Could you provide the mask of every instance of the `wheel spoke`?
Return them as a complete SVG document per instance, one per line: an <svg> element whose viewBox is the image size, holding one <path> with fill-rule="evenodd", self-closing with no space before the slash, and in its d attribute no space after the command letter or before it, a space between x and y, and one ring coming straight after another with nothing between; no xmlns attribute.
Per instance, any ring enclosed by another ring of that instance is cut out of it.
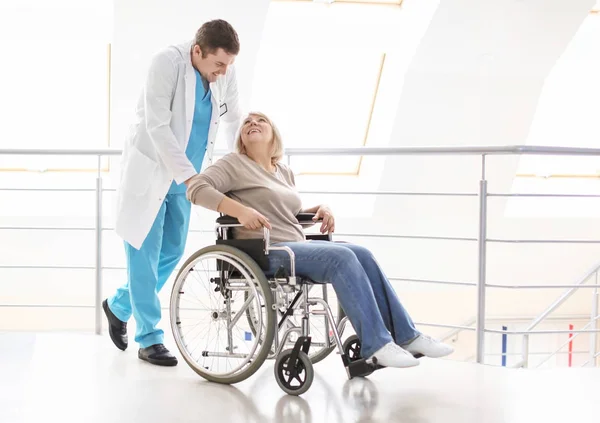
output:
<svg viewBox="0 0 600 423"><path fill-rule="evenodd" d="M174 331L177 346L190 366L201 376L209 380L227 383L236 383L245 379L257 370L265 360L271 345L276 321L272 315L272 299L268 281L258 265L244 256L242 252L230 246L210 246L198 251L176 278L172 296L171 313L178 323ZM236 317L248 313L249 307L242 307L248 298L255 311L251 313L256 322L256 330L252 329L246 318ZM225 280L235 273L235 286L233 290L223 289L215 291L216 287L224 288L227 284ZM244 299L244 292L250 297ZM233 321L230 328L226 324ZM215 286L215 280L221 281ZM231 302L224 305L224 300Z"/></svg>

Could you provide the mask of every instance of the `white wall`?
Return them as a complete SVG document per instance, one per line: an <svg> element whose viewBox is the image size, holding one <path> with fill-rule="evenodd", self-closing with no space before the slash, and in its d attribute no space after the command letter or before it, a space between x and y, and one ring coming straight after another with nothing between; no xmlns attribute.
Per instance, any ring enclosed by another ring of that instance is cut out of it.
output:
<svg viewBox="0 0 600 423"><path fill-rule="evenodd" d="M420 24L409 33L398 26L398 38L411 48L403 53L391 51L398 68L398 106L388 146L434 145L491 145L524 144L544 80L593 4L593 0L506 2L466 0L413 2L405 0L406 22L420 17ZM133 110L150 55L165 44L190 39L201 22L218 16L229 20L240 33L242 48L238 62L243 102L249 103L254 62L269 1L234 0L194 2L190 0L162 1L129 0L116 2L112 62L112 145L119 148ZM345 211L362 198L308 196L307 202L328 201L339 213L338 232L477 237L478 207L477 198L381 197L374 200L373 217L358 218ZM535 244L490 244L488 248L488 283L539 284L571 283L600 259L599 245ZM389 276L475 282L477 277L477 246L474 242L348 238L371 248ZM382 166L382 181L371 189L424 192L477 192L481 165L474 157L413 157L366 161ZM93 304L93 270L44 270L0 269L0 304ZM0 236L0 264L65 265L93 266L93 232L1 231ZM35 194L35 207L21 207L33 194L0 192L0 225L93 225L93 193ZM476 313L476 288L449 287L396 282L400 296L416 320L459 324ZM506 199L492 198L489 202L489 238L527 238L600 239L598 219L529 219L505 217ZM56 309L0 308L0 329L92 329L93 310L74 308ZM487 305L490 315L535 315L563 290L519 291L489 289ZM34 186L38 184L94 188L94 175L44 175L0 175L1 186ZM490 193L510 193L519 158L491 157L486 161ZM110 230L104 233L104 266L123 267L123 245ZM591 307L587 290L574 296L560 311L564 314L586 314ZM104 294L109 295L124 279L124 270L104 270ZM213 214L195 209L193 228L211 229ZM190 236L187 254L212 241L212 235L195 233ZM111 227L112 193L105 193L105 221ZM105 178L107 185L114 185L118 160L111 161L112 174ZM300 178L299 185L314 188L311 178ZM162 294L163 305L167 305L168 289ZM430 330L437 335L445 330ZM325 184L322 189L336 189Z"/></svg>

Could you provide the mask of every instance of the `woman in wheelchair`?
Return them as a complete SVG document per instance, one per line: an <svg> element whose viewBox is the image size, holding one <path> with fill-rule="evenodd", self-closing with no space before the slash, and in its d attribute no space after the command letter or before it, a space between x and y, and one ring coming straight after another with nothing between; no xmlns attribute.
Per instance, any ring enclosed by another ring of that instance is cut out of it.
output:
<svg viewBox="0 0 600 423"><path fill-rule="evenodd" d="M319 283L331 283L342 307L361 341L361 354L365 359L376 357L377 363L386 367L411 367L420 364L415 355L438 358L451 354L454 349L419 332L369 249L349 243L307 240L296 217L301 212L316 213L315 220L323 220L319 231L331 234L335 228L335 219L327 206L304 208L295 186L294 176L290 168L280 162L283 151L282 141L278 130L268 117L260 113L251 113L243 122L236 140L237 153L230 153L189 181L187 192L188 199L194 204L237 218L242 227L235 228L235 239L263 238L263 227L270 229L271 245L288 247L295 253L295 273ZM281 266L290 270L290 257L285 251L273 250L269 252L269 274L274 274Z"/></svg>

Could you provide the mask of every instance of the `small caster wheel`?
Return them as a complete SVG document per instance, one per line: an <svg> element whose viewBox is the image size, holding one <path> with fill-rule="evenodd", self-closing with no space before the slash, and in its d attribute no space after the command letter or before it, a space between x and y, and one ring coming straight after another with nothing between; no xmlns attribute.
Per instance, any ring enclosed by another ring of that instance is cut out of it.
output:
<svg viewBox="0 0 600 423"><path fill-rule="evenodd" d="M354 362L362 359L361 352L361 343L357 335L351 335L343 344L343 349L344 353L347 357L350 362Z"/></svg>
<svg viewBox="0 0 600 423"><path fill-rule="evenodd" d="M275 377L280 388L289 395L300 395L306 392L310 387L314 378L314 372L312 364L306 353L299 351L297 359L295 363L289 363L293 349L288 349L281 352L278 356L274 365Z"/></svg>
<svg viewBox="0 0 600 423"><path fill-rule="evenodd" d="M356 363L364 359L361 354L361 342L357 335L351 335L343 344L343 350L348 360L349 364ZM375 368L374 364L367 364L360 372L357 376L364 377L368 376L374 372Z"/></svg>

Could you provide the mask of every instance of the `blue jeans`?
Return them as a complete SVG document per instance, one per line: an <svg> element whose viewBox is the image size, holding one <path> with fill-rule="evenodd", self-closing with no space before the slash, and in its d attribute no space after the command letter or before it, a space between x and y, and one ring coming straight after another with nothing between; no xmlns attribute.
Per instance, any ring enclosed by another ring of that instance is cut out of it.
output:
<svg viewBox="0 0 600 423"><path fill-rule="evenodd" d="M186 198L185 194L167 194L150 231L139 250L125 242L127 269L127 282L117 290L114 296L108 299L109 308L119 320L127 322L133 314L136 322L136 330L135 341L143 348L164 342L164 331L156 327L161 319L161 306L158 295L183 255L187 238L191 208L191 204Z"/></svg>
<svg viewBox="0 0 600 423"><path fill-rule="evenodd" d="M340 304L351 322L361 342L362 356L367 357L372 355L386 344L392 341L399 345L407 343L414 339L420 334L416 329L408 313L400 302L393 288L369 250L363 247L348 243L320 241L310 241L308 242L284 242L275 245L290 247L295 254L296 275L306 277L318 283L332 283ZM269 251L270 268L268 273L272 274L282 266L289 271L290 267L289 255L284 251Z"/></svg>

